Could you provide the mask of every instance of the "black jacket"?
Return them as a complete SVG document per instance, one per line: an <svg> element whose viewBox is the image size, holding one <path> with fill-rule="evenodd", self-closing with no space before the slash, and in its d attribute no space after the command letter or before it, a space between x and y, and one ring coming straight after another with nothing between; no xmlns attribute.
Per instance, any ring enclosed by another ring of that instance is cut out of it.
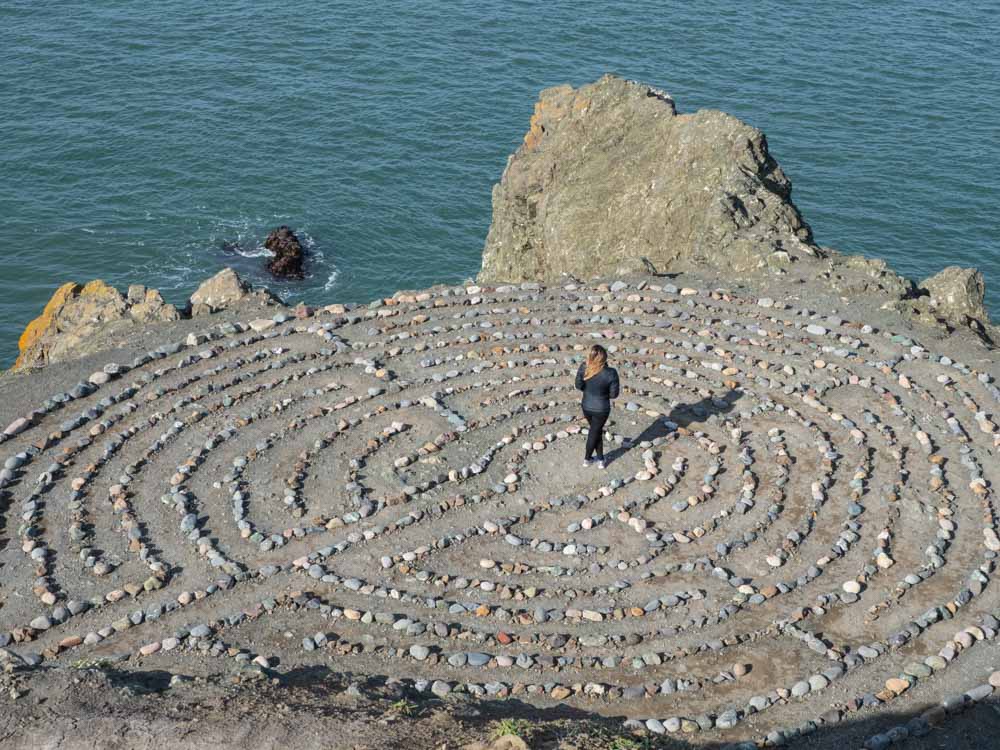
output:
<svg viewBox="0 0 1000 750"><path fill-rule="evenodd" d="M606 366L598 373L588 380L584 380L584 375L586 363L580 365L576 377L576 388L583 392L582 408L587 411L602 413L608 413L611 409L611 401L619 396L620 390L620 384L618 374L615 369Z"/></svg>

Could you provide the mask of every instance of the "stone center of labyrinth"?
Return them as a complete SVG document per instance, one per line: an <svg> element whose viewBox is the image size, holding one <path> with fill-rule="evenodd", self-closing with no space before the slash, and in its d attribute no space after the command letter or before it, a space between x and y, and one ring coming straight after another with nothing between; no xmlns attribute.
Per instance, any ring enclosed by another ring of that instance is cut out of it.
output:
<svg viewBox="0 0 1000 750"><path fill-rule="evenodd" d="M815 722L834 721L862 704L827 697L839 681L861 674L868 702L890 706L918 683L932 682L996 634L994 570L998 541L994 503L1000 393L990 377L887 331L767 300L659 284L462 287L396 297L387 304L228 325L104 370L25 409L1 442L0 641L7 661L57 664L114 658L137 668L222 669L224 660L277 671L315 664L443 697L456 692L546 706L559 702L658 732L728 731L791 702L815 703ZM586 431L573 376L591 344L606 346L623 384L605 435L608 468L582 467Z"/></svg>

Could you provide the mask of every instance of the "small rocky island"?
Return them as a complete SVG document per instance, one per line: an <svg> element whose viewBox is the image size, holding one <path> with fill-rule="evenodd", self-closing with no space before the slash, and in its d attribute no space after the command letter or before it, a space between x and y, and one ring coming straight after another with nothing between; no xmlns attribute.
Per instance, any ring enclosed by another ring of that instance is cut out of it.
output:
<svg viewBox="0 0 1000 750"><path fill-rule="evenodd" d="M274 276L281 279L304 279L304 267L305 252L299 239L290 227L283 225L270 232L264 243L265 248L271 251L274 255L268 260L267 269Z"/></svg>
<svg viewBox="0 0 1000 750"><path fill-rule="evenodd" d="M976 747L993 718L985 705L1000 685L997 486L1000 448L997 330L984 311L982 275L959 267L913 283L877 261L817 246L761 133L721 112L678 113L668 94L608 76L589 86L543 91L525 138L494 191L494 215L478 281L399 293L361 305L324 302L291 308L225 270L196 291L183 310L165 304L154 290L67 284L25 332L15 373L0 380L0 594L1 738L15 746L90 747L94 736L120 737L129 747L261 745L442 748L626 748L652 737L675 748L850 747ZM609 468L579 468L584 437L572 374L595 341L607 346L624 386L609 426Z"/></svg>

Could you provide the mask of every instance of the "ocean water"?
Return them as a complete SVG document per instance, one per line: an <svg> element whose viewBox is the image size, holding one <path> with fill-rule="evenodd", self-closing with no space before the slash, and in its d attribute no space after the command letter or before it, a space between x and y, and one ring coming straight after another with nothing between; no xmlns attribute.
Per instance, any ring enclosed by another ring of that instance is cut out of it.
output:
<svg viewBox="0 0 1000 750"><path fill-rule="evenodd" d="M949 264L976 265L986 273L991 311L1000 318L1000 56L996 51L1000 14L994 2L720 2L512 2L383 0L379 3L164 0L156 4L6 0L0 7L4 41L0 71L0 217L4 255L0 275L0 365L13 361L18 334L62 282L100 277L120 287L143 282L181 305L200 281L229 264L258 283L268 283L259 243L271 227L287 222L307 239L313 253L308 280L271 286L294 301L364 301L393 291L474 277L490 220L490 189L525 132L537 93L552 84L586 84L608 71L669 90L681 111L721 108L760 128L794 185L794 197L821 245L883 257L904 274L920 279ZM222 251L223 242L239 241L243 254Z"/></svg>

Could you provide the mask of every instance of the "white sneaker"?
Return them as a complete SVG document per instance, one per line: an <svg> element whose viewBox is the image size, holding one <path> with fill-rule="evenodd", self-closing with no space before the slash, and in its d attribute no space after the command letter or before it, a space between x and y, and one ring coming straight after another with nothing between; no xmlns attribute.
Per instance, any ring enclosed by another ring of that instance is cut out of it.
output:
<svg viewBox="0 0 1000 750"><path fill-rule="evenodd" d="M598 468L602 470L606 469L606 466L605 461L601 460L597 462L597 464Z"/></svg>
<svg viewBox="0 0 1000 750"><path fill-rule="evenodd" d="M587 460L585 459L582 464L584 468L588 468L589 467L593 464L593 460Z"/></svg>

